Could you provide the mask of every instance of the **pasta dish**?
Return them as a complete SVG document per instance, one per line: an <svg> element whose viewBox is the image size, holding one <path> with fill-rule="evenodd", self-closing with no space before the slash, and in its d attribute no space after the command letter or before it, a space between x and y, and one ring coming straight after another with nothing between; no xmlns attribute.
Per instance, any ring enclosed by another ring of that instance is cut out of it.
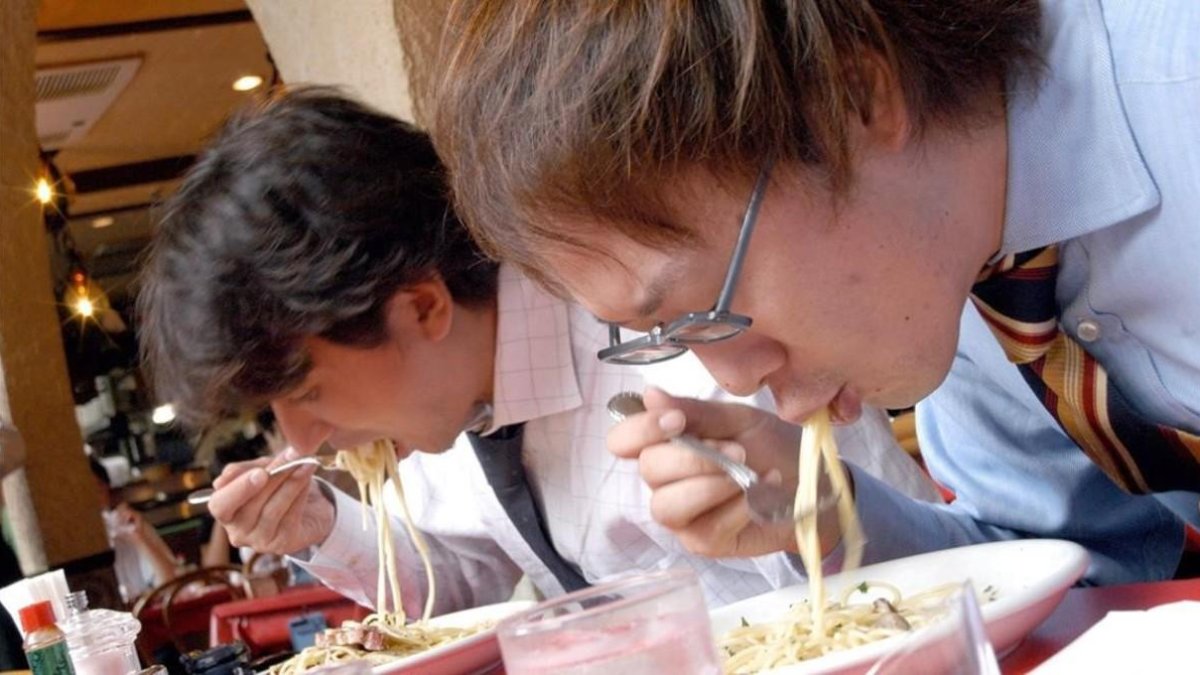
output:
<svg viewBox="0 0 1200 675"><path fill-rule="evenodd" d="M358 484L359 495L364 506L363 529L370 527L367 509L373 511L377 525L378 575L376 611L361 622L347 621L341 627L328 629L317 637L316 644L270 670L273 675L288 675L343 661L366 660L374 664L382 664L427 650L477 633L490 627L487 623L465 628L432 626L428 624L435 598L435 582L427 545L412 521L405 498L393 446L390 441L377 441L369 445L337 452L336 466L347 471ZM419 621L408 623L403 608L390 518L385 506L384 490L389 480L396 492L407 531L422 560L427 582L427 590L423 613Z"/></svg>
<svg viewBox="0 0 1200 675"><path fill-rule="evenodd" d="M834 497L844 550L844 570L854 569L861 560L863 537L844 469L840 460L827 411L822 410L804 424L799 459L799 479L795 504L797 545L809 582L809 599L795 605L777 622L750 625L743 620L743 625L728 632L719 643L726 673L751 673L795 663L901 634L926 624L942 613L945 599L957 586L951 584L904 598L898 588L881 582L867 582L847 588L835 602L827 601L817 520L824 505L819 498L822 478L826 479Z"/></svg>

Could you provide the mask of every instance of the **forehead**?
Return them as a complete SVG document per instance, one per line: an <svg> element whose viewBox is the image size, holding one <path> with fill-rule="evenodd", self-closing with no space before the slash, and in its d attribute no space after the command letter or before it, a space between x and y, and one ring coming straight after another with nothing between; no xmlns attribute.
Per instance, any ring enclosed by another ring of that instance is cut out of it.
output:
<svg viewBox="0 0 1200 675"><path fill-rule="evenodd" d="M629 313L631 309L646 302L648 294L659 294L669 301L673 289L688 286L711 275L723 276L752 186L739 178L717 176L699 169L681 171L658 189L656 218L646 222L608 221L601 214L591 218L563 216L551 216L552 226L546 231L570 233L571 244L550 235L540 241L535 257L548 268L536 270L566 291L572 298L602 318Z"/></svg>

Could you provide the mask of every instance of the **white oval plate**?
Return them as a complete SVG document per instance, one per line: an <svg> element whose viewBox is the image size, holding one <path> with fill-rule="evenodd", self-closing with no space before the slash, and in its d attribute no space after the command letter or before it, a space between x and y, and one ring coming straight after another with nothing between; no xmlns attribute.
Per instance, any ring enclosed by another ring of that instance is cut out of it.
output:
<svg viewBox="0 0 1200 675"><path fill-rule="evenodd" d="M980 606L988 636L998 657L1008 653L1052 612L1067 591L1086 571L1089 560L1086 550L1072 542L1048 539L995 542L944 550L871 565L827 578L828 597L836 598L843 588L867 580L884 581L894 584L905 594L916 593L943 584L971 580L977 592L991 585L996 591L996 599ZM743 618L750 623L773 621L785 614L791 605L808 597L807 585L797 585L733 603L711 613L712 629L717 637L740 625ZM777 675L821 675L864 673L880 658L905 643L905 635L834 653L799 664L765 671Z"/></svg>
<svg viewBox="0 0 1200 675"><path fill-rule="evenodd" d="M463 675L476 672L500 662L500 653L494 627L463 639L375 667L372 671L373 675L394 675L405 673L428 675ZM439 626L466 627L487 621L496 622L510 615L533 606L533 601L513 601L479 607L430 618L430 624Z"/></svg>

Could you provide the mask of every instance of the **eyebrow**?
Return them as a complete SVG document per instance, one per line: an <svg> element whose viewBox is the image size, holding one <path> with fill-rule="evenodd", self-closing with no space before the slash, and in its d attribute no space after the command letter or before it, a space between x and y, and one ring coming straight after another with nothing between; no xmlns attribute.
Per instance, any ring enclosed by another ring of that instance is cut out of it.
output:
<svg viewBox="0 0 1200 675"><path fill-rule="evenodd" d="M665 300L667 292L676 285L682 275L682 268L673 265L656 277L646 286L642 299L634 310L637 318L649 318L659 311Z"/></svg>

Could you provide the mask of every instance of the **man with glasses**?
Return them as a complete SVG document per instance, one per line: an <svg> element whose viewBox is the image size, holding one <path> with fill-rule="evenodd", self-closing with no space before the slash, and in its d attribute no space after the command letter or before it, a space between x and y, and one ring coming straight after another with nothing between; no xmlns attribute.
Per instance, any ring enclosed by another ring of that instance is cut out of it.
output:
<svg viewBox="0 0 1200 675"><path fill-rule="evenodd" d="M514 270L484 260L446 204L442 170L425 134L328 92L300 90L236 116L204 154L169 203L148 260L141 297L142 341L155 373L157 393L195 424L269 405L294 454L309 455L328 445L341 450L382 438L394 440L415 524L428 539L435 569L438 613L506 599L523 573L547 596L627 572L683 565L695 568L709 601L716 606L797 580L795 561L778 552L748 560L713 561L693 555L651 517L652 503L633 462L620 461L604 450L605 435L613 422L605 406L611 396L655 383L692 396L711 396L717 388L698 364L681 361L638 370L594 361L608 330L586 311L545 293ZM270 478L264 469L289 457L233 464L217 479L209 507L235 544L270 553L295 554L309 571L358 601L371 603L376 586L376 530L362 531L362 508L351 498L314 481L311 466ZM402 525L394 525L405 606L418 616L425 594L422 567ZM885 465L881 475L920 480L910 459L873 447L859 458ZM297 552L316 544L312 557Z"/></svg>
<svg viewBox="0 0 1200 675"><path fill-rule="evenodd" d="M1192 3L1112 0L784 1L542 3L480 0L455 4L436 104L435 142L449 166L458 211L486 250L581 304L614 326L648 333L634 340L614 329L602 360L644 364L692 349L726 390L743 394L770 387L782 418L798 424L823 407L842 423L857 419L864 405L901 409L917 403L921 448L933 475L957 495L951 506L913 503L849 464L869 562L987 540L1054 536L1084 543L1093 556L1087 582L1109 583L1193 574L1200 539L1200 287L1194 265L1200 254L1200 125L1200 17ZM787 486L795 485L795 448L785 425L762 413L650 393L646 413L614 429L609 446L618 456L636 458L655 493L656 515L694 549L709 555L754 555L796 547L789 527L755 524L736 488L709 467L684 466L682 452L664 441L681 432L740 444L756 470L781 470ZM824 522L822 544L833 550L840 533Z"/></svg>

